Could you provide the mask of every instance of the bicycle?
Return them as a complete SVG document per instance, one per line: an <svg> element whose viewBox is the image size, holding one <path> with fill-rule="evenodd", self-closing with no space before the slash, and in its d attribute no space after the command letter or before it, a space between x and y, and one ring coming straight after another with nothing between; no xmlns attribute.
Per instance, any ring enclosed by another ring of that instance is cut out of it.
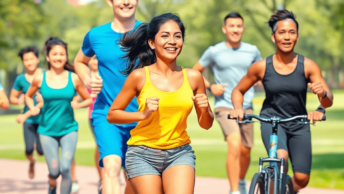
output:
<svg viewBox="0 0 344 194"><path fill-rule="evenodd" d="M288 118L282 119L279 117L259 117L261 116L246 114L248 115L244 115L243 119L244 120L237 122L243 124L255 122L251 120L253 118L259 120L260 122L271 123L272 125L272 133L270 137L270 144L269 157L267 158L259 157L259 172L254 175L252 179L249 191L249 194L270 194L271 184L273 182L273 194L294 194L294 190L290 176L284 173L284 167L286 162L283 157L282 159L277 158L277 150L278 136L277 134L278 124L283 123L299 120L298 124L310 124L307 118L307 115L300 115ZM263 164L269 161L269 165L263 168ZM322 122L326 120L326 116L323 116ZM229 114L227 119L231 119ZM280 165L278 168L278 164Z"/></svg>

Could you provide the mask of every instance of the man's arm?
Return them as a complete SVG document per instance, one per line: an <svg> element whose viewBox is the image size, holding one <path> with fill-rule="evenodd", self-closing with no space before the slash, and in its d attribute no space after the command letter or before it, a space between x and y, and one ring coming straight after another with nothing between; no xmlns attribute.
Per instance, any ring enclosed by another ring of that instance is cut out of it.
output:
<svg viewBox="0 0 344 194"><path fill-rule="evenodd" d="M198 61L194 66L193 69L194 69L202 73L205 69ZM210 85L210 82L203 76L204 84L205 82L205 86L207 89Z"/></svg>
<svg viewBox="0 0 344 194"><path fill-rule="evenodd" d="M88 66L89 61L93 58L92 57L88 57L84 54L82 50L80 49L74 61L74 64L76 73L79 77L82 82L86 85L87 80L90 78L90 70Z"/></svg>
<svg viewBox="0 0 344 194"><path fill-rule="evenodd" d="M224 93L225 89L224 87L228 84L224 83L216 84L210 84L210 83L203 75L203 81L204 79L205 86L208 90L208 87L212 93L216 96L220 96ZM198 72L204 72L202 71L206 68L204 67L199 63L201 62L197 62L194 66L193 69L200 71Z"/></svg>
<svg viewBox="0 0 344 194"><path fill-rule="evenodd" d="M102 88L102 78L97 74L92 74L90 73L90 69L88 66L89 61L93 58L92 57L88 57L84 54L82 50L80 49L74 61L74 64L76 73L81 81L82 81L84 85L92 91L92 94L99 94Z"/></svg>

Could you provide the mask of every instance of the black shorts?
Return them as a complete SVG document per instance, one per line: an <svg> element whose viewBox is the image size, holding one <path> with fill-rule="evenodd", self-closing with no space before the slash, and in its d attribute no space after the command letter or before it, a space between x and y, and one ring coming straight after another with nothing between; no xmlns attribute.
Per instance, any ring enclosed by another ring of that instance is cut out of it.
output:
<svg viewBox="0 0 344 194"><path fill-rule="evenodd" d="M311 170L312 156L311 138L310 127L309 125L301 125L300 128L293 130L289 130L284 127L279 125L277 135L278 133L278 142L277 149L282 149L287 151L292 165L293 171L296 172L307 174L309 175ZM261 133L264 144L267 151L269 153L270 145L270 136L272 132L272 124L268 123L261 123Z"/></svg>

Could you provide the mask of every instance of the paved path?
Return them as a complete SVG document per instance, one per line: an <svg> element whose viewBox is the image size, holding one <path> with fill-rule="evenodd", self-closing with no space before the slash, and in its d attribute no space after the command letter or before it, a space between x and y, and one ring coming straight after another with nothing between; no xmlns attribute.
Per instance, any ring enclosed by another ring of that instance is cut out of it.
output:
<svg viewBox="0 0 344 194"><path fill-rule="evenodd" d="M0 159L0 194L46 194L48 188L47 177L48 171L47 167L45 163L36 163L36 174L35 179L31 180L27 177L28 162L24 161L10 160L4 159ZM201 177L196 178L195 194L229 194L229 188L228 183L226 179L207 178ZM79 194L97 194L97 174L95 168L89 167L77 166L76 170L80 188ZM344 191L338 190L331 190L311 188L306 189L301 191L300 194L344 194Z"/></svg>

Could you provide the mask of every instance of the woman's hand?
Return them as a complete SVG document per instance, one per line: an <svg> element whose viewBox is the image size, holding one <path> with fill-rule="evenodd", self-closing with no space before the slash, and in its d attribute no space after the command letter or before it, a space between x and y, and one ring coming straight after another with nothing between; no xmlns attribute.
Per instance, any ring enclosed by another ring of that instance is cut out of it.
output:
<svg viewBox="0 0 344 194"><path fill-rule="evenodd" d="M30 109L32 117L33 116L35 116L39 114L40 113L40 109L38 107L34 107Z"/></svg>
<svg viewBox="0 0 344 194"><path fill-rule="evenodd" d="M196 94L196 95L192 97L192 99L196 105L198 107L199 107L202 112L206 112L210 109L208 109L209 107L208 99L206 95L207 94L202 93L204 94Z"/></svg>
<svg viewBox="0 0 344 194"><path fill-rule="evenodd" d="M17 123L22 124L24 123L26 119L25 115L21 114L17 116L15 120L16 120Z"/></svg>
<svg viewBox="0 0 344 194"><path fill-rule="evenodd" d="M236 119L238 121L242 121L243 117L245 113L246 112L242 109L233 109L229 111L230 118L232 119Z"/></svg>
<svg viewBox="0 0 344 194"><path fill-rule="evenodd" d="M143 112L143 118L142 120L148 119L151 115L154 112L158 110L159 106L159 98L155 97L150 97L152 98L147 98L146 101L145 108Z"/></svg>
<svg viewBox="0 0 344 194"><path fill-rule="evenodd" d="M308 83L308 88L310 88L313 93L318 95L319 97L323 97L325 95L325 91L323 86L322 86L321 82L317 82L315 83Z"/></svg>
<svg viewBox="0 0 344 194"><path fill-rule="evenodd" d="M324 117L324 113L319 111L312 111L308 113L308 117L307 119L313 123L314 126L316 122L317 121L322 121L323 117Z"/></svg>

